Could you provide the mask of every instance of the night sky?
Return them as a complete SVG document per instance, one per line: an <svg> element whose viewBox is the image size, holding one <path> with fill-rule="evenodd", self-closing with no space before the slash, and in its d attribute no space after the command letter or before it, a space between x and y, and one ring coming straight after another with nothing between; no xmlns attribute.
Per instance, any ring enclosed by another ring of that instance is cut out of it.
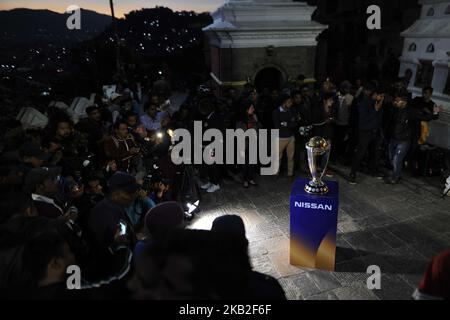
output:
<svg viewBox="0 0 450 320"><path fill-rule="evenodd" d="M114 0L116 11L118 16L123 16L123 14L133 10L144 8L152 8L156 6L163 6L168 7L176 11L186 10L190 11L191 10L198 12L213 11L227 0ZM93 10L102 13L110 14L109 4L109 0L53 0L0 0L0 10L5 10L15 8L47 9L58 12L64 12L69 5L76 4L85 9Z"/></svg>

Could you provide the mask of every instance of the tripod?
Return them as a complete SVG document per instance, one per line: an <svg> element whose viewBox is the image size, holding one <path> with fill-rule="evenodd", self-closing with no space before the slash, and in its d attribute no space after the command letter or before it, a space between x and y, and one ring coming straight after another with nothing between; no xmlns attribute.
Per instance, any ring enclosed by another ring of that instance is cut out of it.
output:
<svg viewBox="0 0 450 320"><path fill-rule="evenodd" d="M188 210L186 214L186 219L192 219L194 215L198 208L198 204L201 199L201 195L196 179L195 175L195 171L193 165L184 165L183 168L179 192L179 199L182 203ZM197 203L197 205L193 204Z"/></svg>
<svg viewBox="0 0 450 320"><path fill-rule="evenodd" d="M444 190L442 197L444 198L450 194L450 175L448 179L447 178L446 188Z"/></svg>

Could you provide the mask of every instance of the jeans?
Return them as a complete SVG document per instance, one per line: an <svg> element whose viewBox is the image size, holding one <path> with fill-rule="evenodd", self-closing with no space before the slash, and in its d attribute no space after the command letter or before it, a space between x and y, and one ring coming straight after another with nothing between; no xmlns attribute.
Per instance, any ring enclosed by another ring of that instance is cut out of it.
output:
<svg viewBox="0 0 450 320"><path fill-rule="evenodd" d="M399 180L401 176L402 171L405 158L409 150L411 143L410 141L401 141L392 139L389 145L389 155L390 161L393 167L393 172L392 179Z"/></svg>

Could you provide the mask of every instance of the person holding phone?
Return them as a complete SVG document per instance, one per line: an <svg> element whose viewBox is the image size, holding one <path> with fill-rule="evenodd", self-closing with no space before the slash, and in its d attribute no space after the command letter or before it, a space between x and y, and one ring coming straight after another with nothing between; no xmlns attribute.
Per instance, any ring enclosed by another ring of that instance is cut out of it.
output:
<svg viewBox="0 0 450 320"><path fill-rule="evenodd" d="M132 247L136 241L136 237L132 221L128 217L126 209L135 202L138 191L143 187L137 183L134 176L121 172L117 172L108 180L109 193L105 198L95 206L90 215L88 223L88 228L90 237L94 245L94 250L96 265L93 266L99 275L103 276L108 272L112 255L115 250L114 246L127 246Z"/></svg>
<svg viewBox="0 0 450 320"><path fill-rule="evenodd" d="M353 162L349 180L349 183L353 185L357 183L356 179L356 175L360 168L360 165L368 150L370 154L369 159L370 159L369 170L372 175L382 179L384 176L379 173L378 168L380 156L380 146L383 140L382 135L383 107L385 96L383 88L376 88L373 84L369 84L364 87L363 96L357 101L356 106L358 110L359 120L359 125L358 142L355 156Z"/></svg>
<svg viewBox="0 0 450 320"><path fill-rule="evenodd" d="M134 166L135 162L134 160L140 153L140 151L133 136L129 133L128 128L128 124L124 121L118 121L114 126L114 134L106 141L104 146L105 154L107 157L115 160L119 170L125 172L129 173L136 169Z"/></svg>

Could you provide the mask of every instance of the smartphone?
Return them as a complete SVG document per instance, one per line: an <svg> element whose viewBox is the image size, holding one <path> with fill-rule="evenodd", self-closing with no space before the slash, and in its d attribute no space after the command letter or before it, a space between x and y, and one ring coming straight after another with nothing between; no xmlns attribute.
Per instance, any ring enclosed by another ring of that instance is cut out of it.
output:
<svg viewBox="0 0 450 320"><path fill-rule="evenodd" d="M126 229L126 224L122 221L120 221L119 224L120 231L120 235L122 236L126 235L127 227Z"/></svg>

